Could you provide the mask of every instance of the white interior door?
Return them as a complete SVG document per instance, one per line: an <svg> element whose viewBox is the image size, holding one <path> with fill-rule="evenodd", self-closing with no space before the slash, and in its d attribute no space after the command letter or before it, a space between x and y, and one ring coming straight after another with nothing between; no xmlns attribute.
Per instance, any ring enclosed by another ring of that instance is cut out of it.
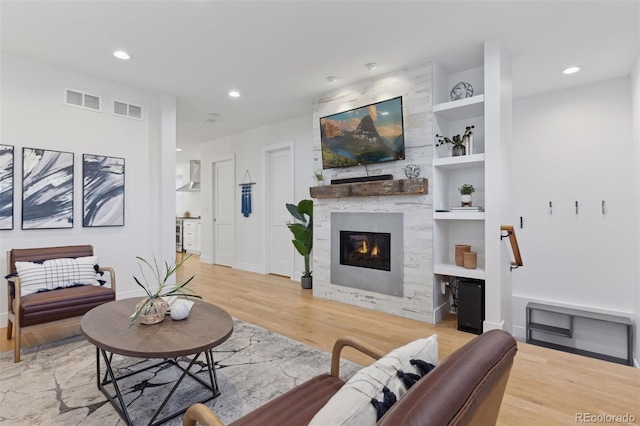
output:
<svg viewBox="0 0 640 426"><path fill-rule="evenodd" d="M232 266L234 261L235 246L234 241L234 175L233 160L226 160L214 163L213 171L214 205L213 209L214 213L213 217L214 225L213 245L214 249L213 254L213 263L226 266Z"/></svg>
<svg viewBox="0 0 640 426"><path fill-rule="evenodd" d="M269 185L267 198L269 207L268 241L268 263L269 273L286 276L291 276L293 269L293 252L294 248L291 242L292 235L287 226L292 218L285 207L286 203L294 203L293 195L291 150L289 147L267 152L268 178Z"/></svg>

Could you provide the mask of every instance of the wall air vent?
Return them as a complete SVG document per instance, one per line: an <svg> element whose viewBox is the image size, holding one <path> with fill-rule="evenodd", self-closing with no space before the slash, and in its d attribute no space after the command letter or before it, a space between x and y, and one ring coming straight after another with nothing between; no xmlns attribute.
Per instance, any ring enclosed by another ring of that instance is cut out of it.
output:
<svg viewBox="0 0 640 426"><path fill-rule="evenodd" d="M113 108L113 113L119 116L142 120L142 107L130 104L124 102L114 101Z"/></svg>
<svg viewBox="0 0 640 426"><path fill-rule="evenodd" d="M68 106L78 107L95 111L101 112L101 97L99 96L90 94L75 90L65 89L64 100L64 104Z"/></svg>

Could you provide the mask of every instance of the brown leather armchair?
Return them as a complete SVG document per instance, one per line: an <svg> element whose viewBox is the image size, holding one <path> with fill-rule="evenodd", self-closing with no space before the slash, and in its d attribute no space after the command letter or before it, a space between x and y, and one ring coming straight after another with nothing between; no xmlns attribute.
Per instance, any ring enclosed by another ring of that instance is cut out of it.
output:
<svg viewBox="0 0 640 426"><path fill-rule="evenodd" d="M515 339L507 332L500 330L492 330L475 338L443 360L436 368L410 388L377 423L378 426L445 425L495 425L517 347ZM375 358L382 356L375 349L356 339L339 339L333 349L331 373L318 376L296 387L237 420L231 425L306 425L320 409L344 384L338 373L339 360L342 347L351 346ZM220 419L204 404L195 404L187 410L183 419L183 426L194 426L198 423L207 426L222 426Z"/></svg>

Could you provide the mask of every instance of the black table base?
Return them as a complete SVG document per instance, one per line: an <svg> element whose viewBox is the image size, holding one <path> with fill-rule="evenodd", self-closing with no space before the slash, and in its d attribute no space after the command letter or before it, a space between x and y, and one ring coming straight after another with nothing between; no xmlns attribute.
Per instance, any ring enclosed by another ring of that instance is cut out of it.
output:
<svg viewBox="0 0 640 426"><path fill-rule="evenodd" d="M181 375L147 424L147 426L155 426L166 422L184 413L194 403L204 403L218 397L220 394L217 381L212 350L208 350L195 354L186 368L180 365L177 359L172 359L168 358L154 364L128 373L120 376L116 377L111 365L113 354L96 347L97 384L98 388L108 399L119 414L126 422L128 426L133 426L126 404L117 382L122 379L135 375L155 367L165 364L170 364L179 368L183 371ZM183 408L160 419L156 420L183 380L188 375L208 389L211 390L211 394L202 400L196 401L189 401L188 405ZM205 354L208 373L209 383L189 371L203 352ZM100 353L104 359L106 368L103 379L101 381L101 370ZM115 394L109 393L105 386L111 384L114 386Z"/></svg>

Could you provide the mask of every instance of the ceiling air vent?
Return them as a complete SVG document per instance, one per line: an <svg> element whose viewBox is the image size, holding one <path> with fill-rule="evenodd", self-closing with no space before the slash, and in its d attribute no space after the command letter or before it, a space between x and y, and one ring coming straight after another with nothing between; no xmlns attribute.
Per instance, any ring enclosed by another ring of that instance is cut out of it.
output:
<svg viewBox="0 0 640 426"><path fill-rule="evenodd" d="M142 107L117 101L114 101L113 109L113 113L116 115L135 119L142 120Z"/></svg>
<svg viewBox="0 0 640 426"><path fill-rule="evenodd" d="M65 89L64 104L70 106L93 110L94 111L101 111L101 97L96 95L89 94L75 90Z"/></svg>

